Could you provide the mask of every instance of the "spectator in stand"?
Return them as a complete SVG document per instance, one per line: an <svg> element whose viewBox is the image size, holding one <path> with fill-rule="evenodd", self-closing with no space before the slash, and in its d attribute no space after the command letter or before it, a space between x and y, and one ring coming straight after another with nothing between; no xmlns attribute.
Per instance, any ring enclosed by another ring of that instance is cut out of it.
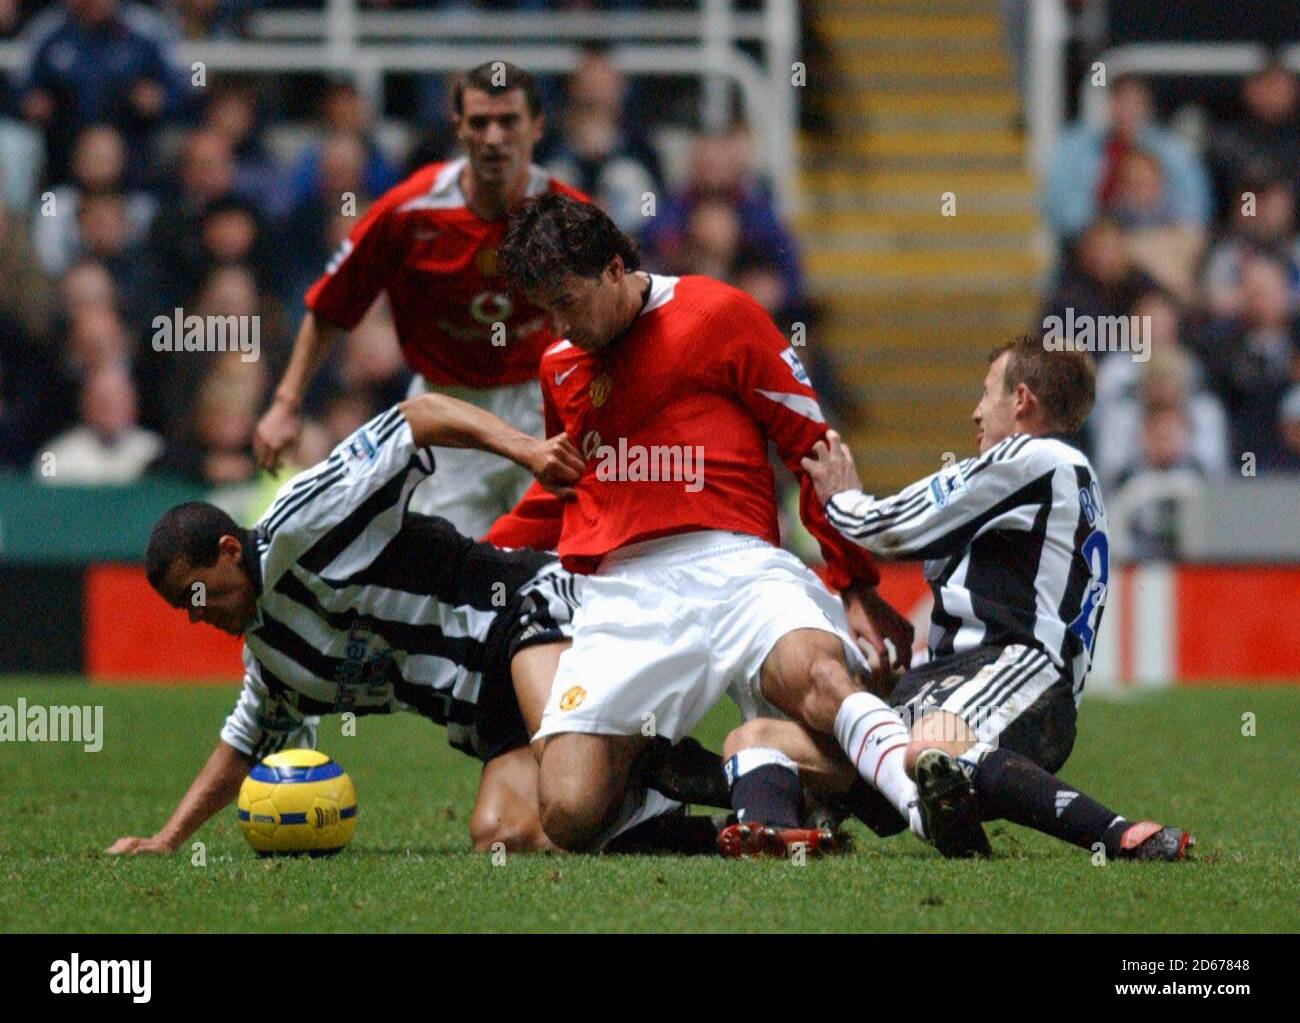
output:
<svg viewBox="0 0 1300 1023"><path fill-rule="evenodd" d="M125 136L133 170L141 173L152 164L152 138L158 126L183 114L187 101L184 77L170 64L160 22L148 9L114 0L65 0L63 12L33 24L28 40L31 55L22 92L21 109L25 119L45 131L48 181L57 184L67 180L73 140L82 128L95 123L110 123Z"/></svg>
<svg viewBox="0 0 1300 1023"><path fill-rule="evenodd" d="M1131 149L1120 161L1117 180L1109 211L1123 232L1126 252L1132 265L1146 273L1185 303L1193 298L1196 270L1205 242L1205 233L1200 227L1179 221L1176 217L1160 163L1152 154L1140 149Z"/></svg>
<svg viewBox="0 0 1300 1023"><path fill-rule="evenodd" d="M1290 300L1287 269L1273 258L1252 257L1242 269L1242 308L1239 315L1213 324L1203 343L1203 359L1210 378L1226 406L1232 423L1234 457L1253 453L1258 472L1300 467L1300 462L1284 443L1280 419L1281 401L1300 376L1300 334Z"/></svg>
<svg viewBox="0 0 1300 1023"><path fill-rule="evenodd" d="M205 265L201 224L204 215L210 206L220 200L232 197L235 163L229 144L225 136L209 128L201 128L192 132L184 139L175 174L176 188L164 203L155 219L148 246L160 270L160 307L164 309L183 305L190 299L202 276Z"/></svg>
<svg viewBox="0 0 1300 1023"><path fill-rule="evenodd" d="M299 199L285 226L284 235L293 240L290 257L293 265L287 276L293 284L285 298L301 299L300 281L311 284L336 249L331 229L339 216L345 218L348 231L355 226L371 198L365 182L366 150L362 139L353 132L334 132L320 144L318 171L314 178L314 192Z"/></svg>
<svg viewBox="0 0 1300 1023"><path fill-rule="evenodd" d="M1195 462L1190 449L1190 418L1185 407L1176 403L1144 405L1140 421L1141 426L1137 444L1115 487L1118 492L1134 480L1154 475L1179 474L1203 474L1204 469ZM1145 501L1135 509L1128 519L1131 541L1131 555L1140 560L1176 560L1180 555L1180 540L1177 530L1176 502L1170 497Z"/></svg>
<svg viewBox="0 0 1300 1023"><path fill-rule="evenodd" d="M638 237L648 223L644 211L647 195L656 196L662 186L658 162L650 145L632 133L633 122L624 116L627 81L603 54L588 51L568 84L568 99L561 118L561 136L555 152L545 163L551 174L588 195L608 213L621 230Z"/></svg>
<svg viewBox="0 0 1300 1023"><path fill-rule="evenodd" d="M202 381L192 413L186 419L184 432L154 467L155 471L217 488L253 483L257 472L252 456L251 440L260 397L249 397L254 392L233 373L215 370ZM238 366L238 356L225 359L225 366Z"/></svg>
<svg viewBox="0 0 1300 1023"><path fill-rule="evenodd" d="M79 247L75 254L76 258L88 258L97 261L107 269L112 279L119 306L133 327L139 329L146 322L157 292L155 269L141 243L135 236L128 209L128 199L120 193L105 192L97 194L85 194L80 197L76 212Z"/></svg>
<svg viewBox="0 0 1300 1023"><path fill-rule="evenodd" d="M43 342L51 329L56 310L57 296L53 281L45 273L35 255L26 224L4 205L0 203L0 317L10 317L35 341Z"/></svg>
<svg viewBox="0 0 1300 1023"><path fill-rule="evenodd" d="M1094 221L1067 251L1060 280L1044 307L1041 317L1058 316L1067 321L1070 308L1076 320L1081 316L1099 317L1125 315L1139 295L1152 289L1156 285L1148 274L1133 266L1126 250L1123 232L1113 218L1103 216Z"/></svg>
<svg viewBox="0 0 1300 1023"><path fill-rule="evenodd" d="M86 375L82 383L80 405L81 423L56 437L37 457L33 467L34 477L43 483L62 485L97 485L130 483L140 478L149 464L162 454L163 444L161 437L138 426L136 390L129 374L122 364L110 363Z"/></svg>
<svg viewBox="0 0 1300 1023"><path fill-rule="evenodd" d="M1212 317L1223 318L1238 315L1242 309L1243 299L1241 281L1243 264L1257 255L1274 258L1288 269L1293 307L1300 309L1300 237L1296 229L1296 193L1289 180L1279 176L1244 180L1234 194L1249 197L1234 205L1230 231L1210 250L1202 276L1202 291Z"/></svg>
<svg viewBox="0 0 1300 1023"><path fill-rule="evenodd" d="M731 283L741 249L743 230L740 218L734 206L724 198L709 196L701 199L693 204L687 214L686 229L680 245L673 252L673 260L666 265L670 273L704 275ZM780 299L783 303L786 297L784 287Z"/></svg>
<svg viewBox="0 0 1300 1023"><path fill-rule="evenodd" d="M77 136L72 156L69 182L52 190L52 203L42 202L39 216L33 218L32 241L43 268L51 275L60 275L84 248L77 213L82 197L110 193L124 194L129 228L128 239L131 244L139 243L145 237L157 207L156 199L144 191L126 191L127 148L121 135L111 124L88 125Z"/></svg>
<svg viewBox="0 0 1300 1023"><path fill-rule="evenodd" d="M187 40L222 39L234 39L244 35L246 19L258 0L164 0L161 6L170 19L175 24L180 35Z"/></svg>
<svg viewBox="0 0 1300 1023"><path fill-rule="evenodd" d="M265 148L256 95L251 88L227 84L215 87L204 111L204 125L224 138L234 158L234 168L230 187L233 193L257 204L261 212L272 221L281 221L289 212L290 196L287 179L268 154Z"/></svg>
<svg viewBox="0 0 1300 1023"><path fill-rule="evenodd" d="M1279 415L1281 422L1283 442L1291 458L1294 467L1300 468L1300 384L1290 390L1284 397L1280 407Z"/></svg>
<svg viewBox="0 0 1300 1023"><path fill-rule="evenodd" d="M694 143L688 181L681 191L660 203L643 236L645 244L652 255L651 264L659 266L681 265L683 248L687 243L691 212L700 204L712 200L722 200L732 207L741 224L741 243L744 248L761 250L770 254L780 265L784 288L782 305L796 305L803 301L803 286L795 240L781 222L770 198L750 169L748 149L743 133L736 131L727 135L698 137Z"/></svg>
<svg viewBox="0 0 1300 1023"><path fill-rule="evenodd" d="M1169 293L1154 289L1141 296L1129 311L1143 326L1149 347L1146 361L1119 355L1104 360L1097 371L1095 407L1087 422L1094 462L1104 490L1114 489L1122 477L1131 470L1134 437L1139 436L1145 410L1158 405L1176 406L1186 412L1189 455L1202 472L1213 475L1225 472L1228 464L1228 425L1223 406L1207 388L1204 371L1195 356L1181 341L1182 325L1179 305Z"/></svg>
<svg viewBox="0 0 1300 1023"><path fill-rule="evenodd" d="M1154 121L1154 103L1146 83L1134 76L1121 76L1110 85L1110 125L1103 130L1079 123L1060 138L1045 178L1042 205L1048 224L1067 240L1075 238L1101 213L1113 208L1124 158L1135 149L1145 150L1159 162L1168 199L1168 215L1178 224L1202 230L1208 227L1211 214L1211 197L1207 173L1196 155L1179 139Z"/></svg>
<svg viewBox="0 0 1300 1023"><path fill-rule="evenodd" d="M31 461L33 440L30 410L36 381L44 371L42 352L33 345L21 324L0 311L0 470L23 470Z"/></svg>
<svg viewBox="0 0 1300 1023"><path fill-rule="evenodd" d="M375 138L372 113L354 85L349 82L334 82L326 91L320 109L322 127L327 138L342 134L353 136L360 140L364 151L364 161L361 177L361 186L367 195L380 196L399 182L398 171L379 146ZM314 142L303 149L290 175L291 206L295 208L321 194L325 145Z"/></svg>
<svg viewBox="0 0 1300 1023"><path fill-rule="evenodd" d="M1206 149L1207 158L1214 174L1214 182L1227 212L1240 203L1240 194L1231 191L1245 178L1259 174L1282 175L1290 181L1293 193L1300 193L1300 87L1295 75L1277 58L1273 58L1266 67L1243 81L1241 93L1243 116L1213 127Z"/></svg>

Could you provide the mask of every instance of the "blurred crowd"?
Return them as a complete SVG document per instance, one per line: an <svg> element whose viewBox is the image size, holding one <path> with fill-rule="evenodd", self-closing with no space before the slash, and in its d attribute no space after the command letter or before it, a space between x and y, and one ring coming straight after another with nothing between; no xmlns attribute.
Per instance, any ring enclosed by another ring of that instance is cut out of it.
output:
<svg viewBox="0 0 1300 1023"><path fill-rule="evenodd" d="M1202 477L1300 471L1300 232L1296 201L1300 191L1300 81L1278 60L1240 82L1238 108L1231 116L1178 118L1196 130L1175 131L1160 119L1149 82L1133 76L1108 83L1109 120L1103 128L1079 123L1063 133L1043 185L1043 213L1064 246L1057 282L1045 302L1042 316L1141 317L1133 323L1149 330L1149 354L1143 361L1116 352L1099 354L1097 407L1088 424L1094 459L1108 493L1141 474L1179 471ZM1154 508L1145 523L1150 542L1159 548L1166 523Z"/></svg>
<svg viewBox="0 0 1300 1023"><path fill-rule="evenodd" d="M215 489L267 490L251 456L251 432L284 365L303 309L302 295L374 199L424 163L453 155L447 106L436 121L389 111L389 132L350 81L322 79L311 88L209 74L201 87L173 57L179 36L236 34L254 4L245 0L180 0L151 7L114 0L70 0L40 7L0 0L0 31L19 30L28 47L28 66L0 81L0 471L29 474L49 484L122 483L164 473ZM646 117L625 115L634 87L593 50L568 80L549 83L548 133L534 160L589 194L641 243L650 267L667 273L707 272L745 288L784 326L809 316L793 237L778 217L743 127L719 136L687 135L676 176L666 176ZM289 468L312 465L371 414L403 397L409 378L383 298L319 374L303 408L308 421ZM154 319L187 315L258 317L261 354L156 351ZM449 83L438 80L433 91L446 96Z"/></svg>

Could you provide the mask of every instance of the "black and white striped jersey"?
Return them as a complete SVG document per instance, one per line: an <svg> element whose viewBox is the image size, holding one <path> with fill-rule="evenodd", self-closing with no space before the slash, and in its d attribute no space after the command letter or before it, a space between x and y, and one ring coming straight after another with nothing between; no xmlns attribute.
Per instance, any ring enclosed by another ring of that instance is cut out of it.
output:
<svg viewBox="0 0 1300 1023"><path fill-rule="evenodd" d="M1095 474L1085 455L1058 437L1009 436L977 458L967 459L908 486L895 496L878 499L853 490L836 495L827 504L828 520L847 536L881 557L925 561L925 574L935 597L928 646L932 660L986 645L1025 644L1043 650L1072 684L1077 701L1089 668L1108 581L1108 537L1106 516Z"/></svg>
<svg viewBox="0 0 1300 1023"><path fill-rule="evenodd" d="M463 537L447 521L406 512L413 488L435 470L433 450L417 448L405 416L395 407L372 419L336 448L324 462L288 481L251 532L247 565L258 592L256 617L244 635L245 686L221 733L224 742L257 759L287 745L314 745L318 715L340 711L362 714L416 711L446 726L452 746L483 756L483 737L476 733L485 701L514 705L508 663L513 646L546 627L565 635L577 601L574 581L552 554L503 550Z"/></svg>

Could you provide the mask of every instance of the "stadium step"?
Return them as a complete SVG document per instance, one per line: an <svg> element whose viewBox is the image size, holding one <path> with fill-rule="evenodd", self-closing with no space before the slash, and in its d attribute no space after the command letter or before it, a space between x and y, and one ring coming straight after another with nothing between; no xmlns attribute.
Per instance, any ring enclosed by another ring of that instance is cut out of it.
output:
<svg viewBox="0 0 1300 1023"><path fill-rule="evenodd" d="M1003 38L999 0L810 0L814 29L826 45L836 96L827 130L800 138L803 211L797 219L811 291L823 313L807 340L823 347L866 418L848 427L852 445L874 487L894 487L935 469L944 451L969 454L974 440L969 420L990 350L1029 327L1036 312L1037 282L1046 266L1032 180L1026 170L1023 138L1013 125L1018 106ZM944 216L944 201L955 196L956 216Z"/></svg>

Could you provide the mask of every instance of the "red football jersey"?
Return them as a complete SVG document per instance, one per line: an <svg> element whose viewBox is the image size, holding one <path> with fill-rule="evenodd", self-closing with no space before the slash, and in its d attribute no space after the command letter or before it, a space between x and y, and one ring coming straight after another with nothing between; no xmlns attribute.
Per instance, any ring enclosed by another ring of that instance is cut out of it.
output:
<svg viewBox="0 0 1300 1023"><path fill-rule="evenodd" d="M840 590L853 581L875 583L880 577L870 556L830 526L800 461L826 433L826 424L799 357L762 308L742 292L708 277L675 278L652 275L648 302L629 330L604 350L591 354L563 340L544 353L540 369L549 437L563 429L585 454L586 468L576 487L576 500L562 504L535 484L514 511L496 523L486 539L500 545L557 548L567 569L592 572L605 554L633 543L696 530L729 530L779 543L774 477L766 454L769 440L801 484L800 518L820 544L829 569L829 583Z"/></svg>
<svg viewBox="0 0 1300 1023"><path fill-rule="evenodd" d="M507 219L485 222L468 209L459 182L466 158L426 166L376 201L332 258L323 275L307 290L305 305L326 322L348 330L358 323L381 291L388 291L397 334L409 365L433 384L489 388L521 383L536 377L540 355L556 340L546 316L510 285L497 261L496 250L504 235ZM585 201L586 197L546 174L541 168L531 167L527 191L529 196L555 190Z"/></svg>

